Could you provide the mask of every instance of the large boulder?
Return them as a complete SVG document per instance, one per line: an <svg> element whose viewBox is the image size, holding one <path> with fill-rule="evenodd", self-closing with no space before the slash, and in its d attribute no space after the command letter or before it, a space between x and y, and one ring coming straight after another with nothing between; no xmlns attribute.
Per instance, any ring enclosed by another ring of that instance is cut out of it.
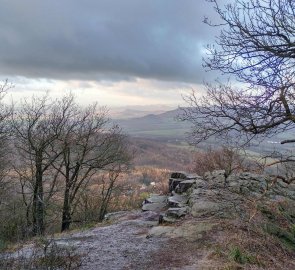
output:
<svg viewBox="0 0 295 270"><path fill-rule="evenodd" d="M190 212L193 217L198 217L211 216L217 214L220 210L220 206L218 203L214 202L211 201L207 199L203 199L203 200L196 201L193 203L192 204L192 208L191 206Z"/></svg>
<svg viewBox="0 0 295 270"><path fill-rule="evenodd" d="M251 193L251 192L260 193L264 193L268 188L268 182L270 181L269 177L265 175L261 175L250 173L241 173L237 174L233 174L231 175L227 178L227 182L229 189L229 190L243 194L247 195Z"/></svg>

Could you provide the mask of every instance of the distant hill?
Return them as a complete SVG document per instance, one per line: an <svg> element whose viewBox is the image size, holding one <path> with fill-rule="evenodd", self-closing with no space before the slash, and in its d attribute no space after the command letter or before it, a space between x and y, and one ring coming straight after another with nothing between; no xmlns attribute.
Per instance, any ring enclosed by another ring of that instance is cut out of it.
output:
<svg viewBox="0 0 295 270"><path fill-rule="evenodd" d="M177 115L180 113L180 109L176 109L170 111L158 114L148 114L142 117L133 118L127 119L116 119L115 122L119 124L123 129L124 131L132 136L155 139L174 140L182 140L185 138L185 134L189 131L190 126L188 123L182 122L176 119Z"/></svg>
<svg viewBox="0 0 295 270"><path fill-rule="evenodd" d="M126 119L119 119L115 121L123 128L126 133L134 137L152 139L154 139L166 142L170 142L174 144L178 144L186 139L187 134L190 130L190 123L186 122L182 122L176 119L181 112L181 108L158 114L148 114L142 117ZM280 133L273 137L259 141L253 140L250 148L252 152L260 153L264 152L271 153L280 149L289 150L293 149L292 145L287 144L282 146L279 142L283 140L294 138L294 129ZM203 147L207 147L208 145L215 146L220 145L220 140L212 138L198 146Z"/></svg>
<svg viewBox="0 0 295 270"><path fill-rule="evenodd" d="M117 110L119 111L113 110L110 113L110 114L113 119L126 119L142 117L151 113L151 112L146 110L129 109L125 109L123 110ZM156 110L152 112L154 114L160 114L166 112L163 110Z"/></svg>

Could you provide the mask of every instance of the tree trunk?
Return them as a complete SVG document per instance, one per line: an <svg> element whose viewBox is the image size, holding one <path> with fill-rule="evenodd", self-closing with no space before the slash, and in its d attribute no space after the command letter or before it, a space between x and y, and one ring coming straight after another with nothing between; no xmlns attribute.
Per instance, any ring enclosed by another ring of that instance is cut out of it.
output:
<svg viewBox="0 0 295 270"><path fill-rule="evenodd" d="M61 232L68 230L69 230L71 223L71 213L70 200L70 196L69 192L70 188L67 186L64 193L63 214L62 212L62 223Z"/></svg>
<svg viewBox="0 0 295 270"><path fill-rule="evenodd" d="M33 235L43 235L45 230L44 225L44 210L43 189L43 185L42 162L42 158L37 158L36 165L36 178L33 197L32 216L33 214Z"/></svg>
<svg viewBox="0 0 295 270"><path fill-rule="evenodd" d="M115 181L112 181L109 186L107 191L102 201L102 202L99 213L99 222L102 222L106 213L107 213L107 210L109 203L113 188L114 182Z"/></svg>

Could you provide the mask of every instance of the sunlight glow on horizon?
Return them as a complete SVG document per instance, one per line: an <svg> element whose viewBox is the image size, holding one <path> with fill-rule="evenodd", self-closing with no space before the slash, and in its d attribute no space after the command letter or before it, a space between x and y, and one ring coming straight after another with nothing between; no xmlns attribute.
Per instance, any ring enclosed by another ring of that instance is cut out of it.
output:
<svg viewBox="0 0 295 270"><path fill-rule="evenodd" d="M29 98L33 95L44 95L47 91L54 98L58 98L70 92L74 94L81 105L87 105L97 101L99 106L107 106L108 108L156 105L165 105L171 107L176 107L185 105L181 95L188 93L193 89L202 91L202 85L170 81L161 81L150 79L137 78L129 81L119 81L115 82L101 81L61 80L41 79L30 79L23 77L16 77L9 81L14 86L8 92L4 100L17 102L24 98Z"/></svg>

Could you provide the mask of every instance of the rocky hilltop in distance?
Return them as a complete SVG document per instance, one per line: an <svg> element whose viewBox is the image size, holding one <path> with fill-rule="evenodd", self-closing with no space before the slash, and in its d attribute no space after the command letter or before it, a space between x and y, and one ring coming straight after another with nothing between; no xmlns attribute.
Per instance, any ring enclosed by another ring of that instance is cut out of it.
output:
<svg viewBox="0 0 295 270"><path fill-rule="evenodd" d="M225 269L295 269L295 184L288 185L267 175L259 175L251 173L239 173L225 177L224 171L213 171L202 176L192 175L181 172L172 173L169 182L169 195L153 194L143 202L142 210L112 213L107 215L104 223L97 227L83 231L73 232L55 237L46 247L47 251L57 247L61 250L71 250L71 264L78 268L66 268L69 269L101 270L118 269ZM9 261L17 258L27 261L34 256L38 258L43 254L40 245L27 244L15 252L1 254L1 269L13 269Z"/></svg>

